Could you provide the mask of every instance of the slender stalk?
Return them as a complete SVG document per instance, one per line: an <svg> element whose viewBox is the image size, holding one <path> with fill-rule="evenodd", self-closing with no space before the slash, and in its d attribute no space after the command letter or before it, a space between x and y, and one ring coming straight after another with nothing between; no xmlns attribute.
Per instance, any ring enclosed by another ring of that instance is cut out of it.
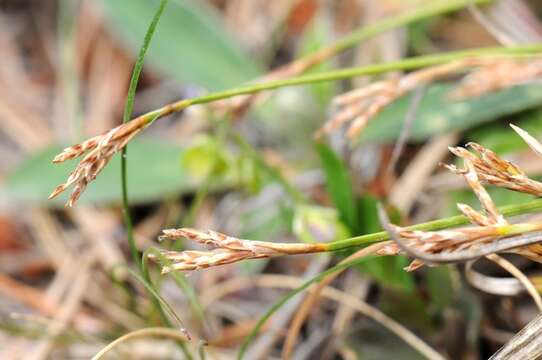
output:
<svg viewBox="0 0 542 360"><path fill-rule="evenodd" d="M419 21L459 10L466 7L472 3L478 5L490 3L494 0L450 0L446 1L437 1L426 6L422 6L411 11L386 18L375 23L364 26L357 30L353 31L335 42L319 49L316 51L296 59L292 62L276 69L262 78L271 78L276 75L287 73L292 76L305 72L316 65L340 53L353 47L359 43L374 36L392 29L407 25Z"/></svg>
<svg viewBox="0 0 542 360"><path fill-rule="evenodd" d="M361 41L372 37L383 32L408 24L436 16L460 10L470 4L481 5L490 3L494 0L461 0L457 1L445 1L435 2L425 7L421 7L415 11L407 13L400 14L396 16L384 19L375 24L362 28L347 35L333 45L337 52L343 51L353 46Z"/></svg>
<svg viewBox="0 0 542 360"><path fill-rule="evenodd" d="M123 117L123 123L127 123L132 116L135 93L144 62L144 58L159 20L169 0L161 0L158 8L154 15L146 33L142 46L139 51L130 82ZM133 260L138 266L142 274L143 272L143 265L136 246L135 241L132 221L129 210L128 188L127 181L127 145L121 150L121 179L123 214L129 246ZM152 118L148 120L152 121Z"/></svg>
<svg viewBox="0 0 542 360"><path fill-rule="evenodd" d="M128 187L127 174L127 145L121 150L121 181L123 213L123 217L126 228L128 242L133 260L143 277L141 277L135 272L128 268L128 272L144 285L147 291L151 294L154 307L158 310L163 322L170 328L174 326L166 315L166 313L173 318L184 328L183 323L171 307L160 295L153 285L147 267L140 257L135 241L132 221L129 209ZM161 17L169 0L161 0L148 28L141 48L140 48L130 81L126 102L123 115L123 123L129 122L133 112L133 108L136 90L143 66L145 56L156 28ZM117 344L129 338L148 334L154 332L158 332L163 336L175 337L186 358L191 360L192 356L184 343L188 338L187 334L176 330L164 328L151 328L139 330L121 337L102 350L101 355L97 355L93 358L99 358ZM157 118L149 117L149 123L152 123Z"/></svg>
<svg viewBox="0 0 542 360"><path fill-rule="evenodd" d="M142 276L125 265L118 265L124 267L128 273L130 275L142 285L143 285L150 295L154 306L156 307L162 320L168 327L168 328L175 329L175 328L169 318L174 319L178 326L180 326L180 330L189 340L189 336L180 317L176 313L169 303L164 299L154 287L149 276ZM192 355L186 345L184 341L178 341L177 344L178 344L186 359L193 359ZM146 274L146 268L142 267L143 274Z"/></svg>
<svg viewBox="0 0 542 360"><path fill-rule="evenodd" d="M390 239L389 235L386 231L358 236L333 242L327 244L327 251L335 251L353 247L365 246L370 244L388 240ZM406 227L405 230L416 230L431 231L443 229L461 225L468 224L469 220L464 215L457 215L447 218L441 219ZM542 210L542 199L537 199L526 203L504 206L499 208L499 212L505 216L512 216L536 212Z"/></svg>
<svg viewBox="0 0 542 360"><path fill-rule="evenodd" d="M131 121L133 127L137 128L148 125L152 122L170 114L179 112L193 105L205 104L241 95L253 94L264 91L286 87L342 80L360 76L380 74L391 71L417 69L472 57L517 57L539 55L542 51L542 44L527 45L507 48L503 47L491 47L428 55L403 59L398 61L376 64L367 66L347 68L308 75L246 85L193 98L180 100L140 116Z"/></svg>
<svg viewBox="0 0 542 360"><path fill-rule="evenodd" d="M92 360L97 360L101 359L104 355L110 351L115 347L121 343L135 338L147 337L151 336L156 337L163 337L172 339L178 341L186 341L187 339L185 334L177 330L169 328L155 327L151 327L137 330L126 334L118 338L110 343L92 357Z"/></svg>

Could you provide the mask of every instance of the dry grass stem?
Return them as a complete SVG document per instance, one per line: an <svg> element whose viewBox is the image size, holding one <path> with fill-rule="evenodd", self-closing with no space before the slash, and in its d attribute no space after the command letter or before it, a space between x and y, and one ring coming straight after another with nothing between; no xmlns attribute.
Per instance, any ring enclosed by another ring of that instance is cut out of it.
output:
<svg viewBox="0 0 542 360"><path fill-rule="evenodd" d="M102 358L107 353L120 344L132 339L151 336L156 337L163 337L172 339L178 341L188 341L190 340L184 332L177 330L169 328L155 327L145 328L136 330L132 332L126 334L116 339L110 343L92 357L92 360L98 360Z"/></svg>
<svg viewBox="0 0 542 360"><path fill-rule="evenodd" d="M203 231L195 229L186 228L176 229L163 230L163 234L160 239L175 240L185 238L213 248L209 251L195 251L189 250L181 252L171 251L162 251L163 258L172 264L163 264L162 273L167 273L174 270L189 271L215 266L223 265L237 262L248 259L268 258L277 256L310 253L325 251L325 244L280 243L246 240L233 237L211 230Z"/></svg>
<svg viewBox="0 0 542 360"><path fill-rule="evenodd" d="M510 125L515 132L520 136L537 155L542 156L542 144L532 136L526 131L512 124L510 124Z"/></svg>
<svg viewBox="0 0 542 360"><path fill-rule="evenodd" d="M542 314L539 314L520 331L488 360L532 360L539 359L542 354L542 338L540 334L542 331Z"/></svg>
<svg viewBox="0 0 542 360"><path fill-rule="evenodd" d="M507 271L519 281L533 299L537 307L539 312L542 312L542 300L541 296L534 285L523 272L522 272L513 264L509 261L501 257L496 254L492 254L485 257L492 261Z"/></svg>

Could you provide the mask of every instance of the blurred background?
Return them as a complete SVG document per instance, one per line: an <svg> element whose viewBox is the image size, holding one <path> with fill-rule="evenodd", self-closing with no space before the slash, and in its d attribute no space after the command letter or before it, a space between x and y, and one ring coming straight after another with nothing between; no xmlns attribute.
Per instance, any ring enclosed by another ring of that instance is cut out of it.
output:
<svg viewBox="0 0 542 360"><path fill-rule="evenodd" d="M121 209L120 161L117 155L72 209L64 207L67 196L46 200L53 188L63 182L77 161L52 165L51 160L62 148L120 125L134 59L159 1L145 0L0 0L0 359L88 359L115 338L136 329L164 325L145 288L121 264L132 266ZM359 215L352 224L345 221L331 194L336 190L325 181L325 168L331 154L316 150L312 136L336 110L331 101L335 95L367 84L376 78L361 77L350 80L284 88L230 121L211 108L197 106L154 123L131 143L128 152L129 194L137 245L142 252L151 246L198 248L189 243L158 244L156 238L164 228L187 226L215 230L247 239L288 242L326 242L380 230L374 206L381 200L395 207L398 222L407 225L456 214L455 202L477 203L462 179L439 168L439 162L448 161L447 146L476 141L518 163L530 176L542 175L542 163L508 127L510 121L537 136L542 136L542 86L534 84L508 89L497 97L451 105L433 99L429 88L417 112L416 123L393 172L387 170L409 100L400 99L373 120L358 146L350 147L342 132L333 133L328 140L343 168L334 169L337 178L349 177ZM432 0L173 0L168 4L149 49L135 100L134 114L138 115L177 100L237 86L314 51L363 26L428 5ZM461 267L449 265L405 273L406 257L385 257L347 271L334 281L333 286L375 307L418 335L443 355L455 359L486 359L538 312L528 295L498 296L477 291L466 282ZM160 293L180 317L189 332L209 345L190 344L184 353L177 343L159 338L136 339L106 355L106 359L180 359L203 352L208 359L232 359L260 316L286 293L347 255L347 253L288 257L243 262L176 277L159 275L160 269L151 263L151 276ZM385 327L338 301L321 298L311 311L293 348L291 359L418 359L422 356ZM465 9L451 14L425 19L374 37L313 68L312 72L391 61L413 56L499 44ZM542 3L534 0L502 0L483 9L496 25L526 44L542 40ZM247 359L280 359L287 329L303 298L295 298L280 309L248 349ZM526 201L528 196L490 189L497 205ZM540 267L523 259L511 258L539 284ZM486 274L502 277L503 271L482 260L477 267ZM377 79L398 76L392 72Z"/></svg>

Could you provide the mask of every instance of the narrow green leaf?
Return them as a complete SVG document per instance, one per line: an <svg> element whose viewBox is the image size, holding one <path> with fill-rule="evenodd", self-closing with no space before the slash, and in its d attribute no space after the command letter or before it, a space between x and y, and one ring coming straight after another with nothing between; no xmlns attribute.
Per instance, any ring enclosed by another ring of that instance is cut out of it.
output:
<svg viewBox="0 0 542 360"><path fill-rule="evenodd" d="M426 285L431 297L431 302L441 310L452 303L455 295L449 268L446 266L440 266L436 267L429 267L425 270L426 276Z"/></svg>
<svg viewBox="0 0 542 360"><path fill-rule="evenodd" d="M345 166L342 161L332 149L327 145L323 143L317 143L316 146L325 175L327 189L335 206L339 211L341 218L349 227L352 231L356 230L358 216L355 198L352 187L352 182L348 170Z"/></svg>
<svg viewBox="0 0 542 360"><path fill-rule="evenodd" d="M160 0L160 4L155 12L151 22L146 31L142 46L140 47L136 62L132 73L123 114L123 123L127 123L132 117L135 94L143 66L146 53L150 44L159 21L168 3L168 0ZM121 183L122 201L123 209L122 213L126 229L127 238L134 263L138 264L141 271L143 270L142 263L135 241L132 220L130 212L128 194L127 163L127 151L128 147L126 144L121 151L121 162L120 166L121 172ZM154 122L156 118L150 121L150 123Z"/></svg>

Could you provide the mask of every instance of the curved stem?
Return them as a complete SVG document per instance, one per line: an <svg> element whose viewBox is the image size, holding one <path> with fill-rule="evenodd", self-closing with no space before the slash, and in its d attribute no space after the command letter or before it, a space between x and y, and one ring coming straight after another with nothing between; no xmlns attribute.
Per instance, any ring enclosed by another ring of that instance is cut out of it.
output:
<svg viewBox="0 0 542 360"><path fill-rule="evenodd" d="M183 342L188 340L185 334L177 330L169 328L157 327L146 328L137 330L126 334L116 339L110 343L95 355L92 358L92 360L99 360L107 353L115 347L121 343L131 339L150 336L155 336L164 337L172 339Z"/></svg>

